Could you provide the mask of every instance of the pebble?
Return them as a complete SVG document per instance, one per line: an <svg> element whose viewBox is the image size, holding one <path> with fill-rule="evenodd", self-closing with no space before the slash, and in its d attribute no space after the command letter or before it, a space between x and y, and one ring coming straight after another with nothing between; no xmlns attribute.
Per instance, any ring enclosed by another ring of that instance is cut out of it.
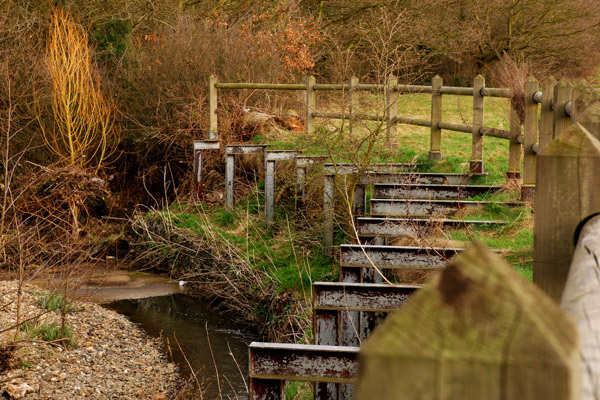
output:
<svg viewBox="0 0 600 400"><path fill-rule="evenodd" d="M52 399L56 400L79 399L101 400L111 399L128 400L139 399L142 393L144 398L160 400L174 397L181 382L175 365L169 362L162 351L159 339L151 338L123 316L92 303L76 303L76 309L81 310L68 315L67 322L71 328L76 346L65 351L61 348L43 343L27 346L17 351L13 368L0 373L0 395L12 381L11 389L26 388L23 399ZM23 319L38 315L41 311L30 291L39 289L26 285L23 297ZM16 282L0 281L0 297L4 305L16 299ZM16 301L0 312L0 326L13 325L16 313ZM39 318L41 323L61 323L59 314L49 313ZM7 341L15 331L0 336L0 341ZM4 380L14 376L14 380Z"/></svg>

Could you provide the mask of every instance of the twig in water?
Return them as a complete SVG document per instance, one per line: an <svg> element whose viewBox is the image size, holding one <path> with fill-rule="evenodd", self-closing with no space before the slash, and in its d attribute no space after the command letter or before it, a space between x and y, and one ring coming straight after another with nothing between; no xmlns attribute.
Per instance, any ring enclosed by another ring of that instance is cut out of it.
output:
<svg viewBox="0 0 600 400"><path fill-rule="evenodd" d="M220 381L218 368L215 360L210 341L210 338L208 330L208 321L206 321L205 326L205 327L209 348L213 362L214 367L215 367L217 383L218 387L219 397L222 398L222 394L221 385Z"/></svg>
<svg viewBox="0 0 600 400"><path fill-rule="evenodd" d="M190 370L193 377L197 385L201 400L203 400L202 388L195 372L191 364L187 358L176 336L175 331L174 334L174 339L177 345L179 350L183 357ZM212 355L212 351L211 349L211 353Z"/></svg>

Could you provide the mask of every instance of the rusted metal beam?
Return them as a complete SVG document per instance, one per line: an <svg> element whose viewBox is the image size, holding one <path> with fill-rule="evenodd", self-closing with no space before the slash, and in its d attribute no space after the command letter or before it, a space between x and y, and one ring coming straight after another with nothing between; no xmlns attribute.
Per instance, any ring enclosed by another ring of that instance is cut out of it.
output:
<svg viewBox="0 0 600 400"><path fill-rule="evenodd" d="M419 199L458 199L470 197L487 193L493 193L498 191L502 188L499 186L475 185L450 185L428 184L375 184L373 187L373 198L384 199L389 198L404 199L408 198Z"/></svg>
<svg viewBox="0 0 600 400"><path fill-rule="evenodd" d="M424 269L439 269L443 267L449 259L463 250L459 248L452 248L404 246L357 245L344 244L340 246L340 267L371 267L399 269L407 268Z"/></svg>
<svg viewBox="0 0 600 400"><path fill-rule="evenodd" d="M375 164L370 164L361 172L364 174L402 174L414 169L418 166L418 164L410 163L373 163ZM351 175L359 173L359 168L355 164L347 163L338 163L334 164L330 163L324 163L324 171L325 175Z"/></svg>
<svg viewBox="0 0 600 400"><path fill-rule="evenodd" d="M513 207L523 206L526 203L520 202L502 202L478 201L456 200L426 200L412 199L408 200L404 199L371 199L371 216L395 216L399 217L414 216L439 216L452 214L459 210L467 208L477 208L486 206Z"/></svg>
<svg viewBox="0 0 600 400"><path fill-rule="evenodd" d="M406 302L415 291L422 286L416 285L398 285L363 283L325 282L315 282L313 285L313 310L317 316L321 311L342 311L347 310L354 311L377 312L388 312L397 308Z"/></svg>
<svg viewBox="0 0 600 400"><path fill-rule="evenodd" d="M251 380L258 379L286 381L331 382L338 383L353 383L355 379L357 368L358 347L296 344L252 342L249 346L249 373ZM253 392L251 384L251 399Z"/></svg>
<svg viewBox="0 0 600 400"><path fill-rule="evenodd" d="M469 220L447 219L421 219L399 218L383 218L363 217L357 219L357 226L359 236L367 238L376 237L392 237L409 236L424 235L428 234L431 229L436 227L451 228L461 228L469 226L501 225L506 223L502 221L487 221Z"/></svg>

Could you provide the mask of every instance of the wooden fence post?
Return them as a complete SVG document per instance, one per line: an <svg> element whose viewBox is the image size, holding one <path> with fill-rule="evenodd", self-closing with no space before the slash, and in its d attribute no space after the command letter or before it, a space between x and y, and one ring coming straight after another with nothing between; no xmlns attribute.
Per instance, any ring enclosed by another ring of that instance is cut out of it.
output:
<svg viewBox="0 0 600 400"><path fill-rule="evenodd" d="M535 187L536 155L533 151L533 145L538 142L538 104L533 97L539 88L539 82L531 75L525 83L525 110L524 133L524 152L523 179L521 191L521 201L534 201Z"/></svg>
<svg viewBox="0 0 600 400"><path fill-rule="evenodd" d="M216 111L217 107L217 100L218 98L217 89L215 86L218 80L216 76L212 75L209 78L209 132L208 139L214 139L218 138L218 123Z"/></svg>
<svg viewBox="0 0 600 400"><path fill-rule="evenodd" d="M360 121L355 117L358 113L359 109L359 99L358 97L359 93L356 89L356 87L359 83L358 77L354 76L350 79L349 100L350 105L349 116L349 126L350 132L353 136L358 133Z"/></svg>
<svg viewBox="0 0 600 400"><path fill-rule="evenodd" d="M485 79L481 74L474 78L473 89L473 120L472 127L473 125L472 138L472 154L470 164L470 173L483 173L484 169L483 162L483 137L480 132L480 128L484 125L484 97L481 93L481 89L485 88Z"/></svg>
<svg viewBox="0 0 600 400"><path fill-rule="evenodd" d="M429 160L437 160L442 158L441 145L441 130L438 125L442 118L442 95L440 92L443 82L442 78L437 74L432 80L431 118L431 132L430 145Z"/></svg>
<svg viewBox="0 0 600 400"><path fill-rule="evenodd" d="M305 120L306 133L313 133L314 129L314 120L313 113L316 112L316 91L314 90L314 86L316 83L316 78L313 76L308 76L306 79L306 122Z"/></svg>
<svg viewBox="0 0 600 400"><path fill-rule="evenodd" d="M600 103L595 102L580 116L580 121L573 124L551 143L542 149L538 155L537 166L534 221L535 225L533 277L535 283L553 298L559 302L564 287L574 250L573 238L577 225L586 217L600 211L600 185L598 185L598 171L600 171L600 141L584 127L585 121L598 121L600 117Z"/></svg>
<svg viewBox="0 0 600 400"><path fill-rule="evenodd" d="M508 180L516 180L520 179L521 162L522 144L515 140L511 139L509 141L509 153L507 177ZM510 115L510 131L513 136L516 137L521 134L521 128L519 118L515 109L511 106Z"/></svg>
<svg viewBox="0 0 600 400"><path fill-rule="evenodd" d="M360 347L356 400L453 399L519 399L578 400L580 358L576 329L570 320L555 303L531 283L523 278L498 255L478 245L473 245L413 295L410 301L391 314Z"/></svg>
<svg viewBox="0 0 600 400"><path fill-rule="evenodd" d="M547 145L553 140L554 124L554 115L553 108L554 90L557 83L556 78L550 77L543 82L542 96L542 100L540 114L539 137L539 151Z"/></svg>
<svg viewBox="0 0 600 400"><path fill-rule="evenodd" d="M395 120L397 113L398 103L397 105L398 95L397 87L398 83L398 78L391 74L386 89L386 142L388 145L397 139L397 123Z"/></svg>
<svg viewBox="0 0 600 400"><path fill-rule="evenodd" d="M571 101L572 93L572 87L566 80L560 80L555 87L554 92L553 128L553 140L557 138L560 134L570 126L572 121L570 117L566 112L565 106L566 108L567 103Z"/></svg>

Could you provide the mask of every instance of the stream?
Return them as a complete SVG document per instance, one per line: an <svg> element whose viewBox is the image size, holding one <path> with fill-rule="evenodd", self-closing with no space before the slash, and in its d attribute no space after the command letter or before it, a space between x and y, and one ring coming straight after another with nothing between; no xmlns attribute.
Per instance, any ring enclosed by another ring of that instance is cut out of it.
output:
<svg viewBox="0 0 600 400"><path fill-rule="evenodd" d="M74 296L83 300L96 302L127 317L152 337L161 337L184 379L192 377L192 369L201 385L204 399L247 399L248 355L248 344L257 339L258 335L246 326L234 323L229 317L220 312L214 304L185 294L185 287L163 275L142 272L112 271L97 271L86 277L76 291ZM55 283L50 277L31 282L46 289L51 288Z"/></svg>

